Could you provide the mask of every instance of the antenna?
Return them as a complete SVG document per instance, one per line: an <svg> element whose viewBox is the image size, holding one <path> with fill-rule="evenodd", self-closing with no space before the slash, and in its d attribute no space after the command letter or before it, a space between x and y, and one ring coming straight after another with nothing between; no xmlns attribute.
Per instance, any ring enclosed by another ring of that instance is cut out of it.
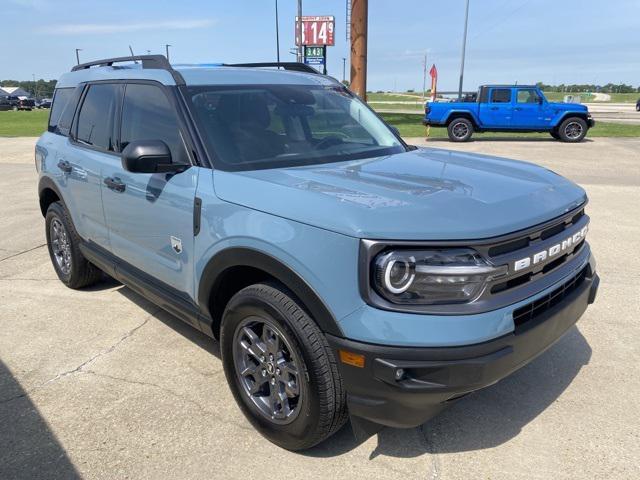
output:
<svg viewBox="0 0 640 480"><path fill-rule="evenodd" d="M135 55L131 46L132 45L129 45L129 49L132 57L135 57ZM138 64L138 61L136 60L133 61L135 62L133 63Z"/></svg>

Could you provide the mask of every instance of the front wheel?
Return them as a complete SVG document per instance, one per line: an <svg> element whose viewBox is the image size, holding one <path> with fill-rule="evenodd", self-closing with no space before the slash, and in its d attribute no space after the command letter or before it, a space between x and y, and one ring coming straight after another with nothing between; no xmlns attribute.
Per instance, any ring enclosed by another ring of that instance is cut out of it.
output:
<svg viewBox="0 0 640 480"><path fill-rule="evenodd" d="M226 307L222 321L220 343L225 375L237 403L246 417L258 431L270 441L288 450L300 450L310 448L336 432L346 421L346 396L333 354L324 335L305 311L284 287L274 282L246 287L233 296Z"/></svg>
<svg viewBox="0 0 640 480"><path fill-rule="evenodd" d="M577 117L570 117L563 121L558 129L558 133L561 141L566 142L574 143L582 141L586 135L588 127L586 122L584 119Z"/></svg>
<svg viewBox="0 0 640 480"><path fill-rule="evenodd" d="M449 139L453 142L465 142L470 140L473 133L474 129L473 125L471 121L465 118L456 118L449 123L447 128L448 134Z"/></svg>

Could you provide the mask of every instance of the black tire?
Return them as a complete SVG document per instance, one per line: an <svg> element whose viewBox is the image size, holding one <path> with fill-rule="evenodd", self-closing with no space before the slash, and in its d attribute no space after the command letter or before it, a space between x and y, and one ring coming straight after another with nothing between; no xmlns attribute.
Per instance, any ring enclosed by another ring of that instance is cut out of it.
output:
<svg viewBox="0 0 640 480"><path fill-rule="evenodd" d="M636 111L640 112L640 104L637 104L636 107Z"/></svg>
<svg viewBox="0 0 640 480"><path fill-rule="evenodd" d="M61 281L69 288L77 289L91 285L99 281L102 277L102 271L85 259L79 248L81 240L74 227L69 214L61 202L54 202L48 208L45 219L47 244L50 257L55 271ZM55 232L57 228L60 236L64 236L63 242Z"/></svg>
<svg viewBox="0 0 640 480"><path fill-rule="evenodd" d="M562 142L575 143L582 141L586 135L588 128L586 121L584 119L577 117L569 117L562 122L558 128L558 134Z"/></svg>
<svg viewBox="0 0 640 480"><path fill-rule="evenodd" d="M455 142L465 142L470 140L473 134L474 130L473 123L469 119L465 118L455 118L451 120L447 126L447 130L450 141Z"/></svg>
<svg viewBox="0 0 640 480"><path fill-rule="evenodd" d="M226 377L236 401L249 422L266 438L280 447L293 451L307 449L321 442L337 431L347 421L346 396L334 356L325 337L316 324L287 289L278 283L264 283L249 286L236 293L229 302L223 315L220 340L222 359ZM273 379L274 365L294 364L298 374L294 377L298 398L288 398L285 383ZM276 343L282 346L283 354L278 353L276 360L267 358L269 345L264 338L280 338ZM286 396L287 409L282 402L274 409L270 403L274 391ZM262 334L253 339L245 334L247 327L254 332L259 332L262 324ZM254 372L241 376L237 371L241 369ZM261 359L251 353L257 346ZM249 366L242 359L254 359ZM286 409L292 412L289 417L283 416ZM273 412L283 418L275 419ZM281 359L289 359L282 364Z"/></svg>
<svg viewBox="0 0 640 480"><path fill-rule="evenodd" d="M554 129L549 132L552 137L557 140L560 140L560 137L557 130Z"/></svg>

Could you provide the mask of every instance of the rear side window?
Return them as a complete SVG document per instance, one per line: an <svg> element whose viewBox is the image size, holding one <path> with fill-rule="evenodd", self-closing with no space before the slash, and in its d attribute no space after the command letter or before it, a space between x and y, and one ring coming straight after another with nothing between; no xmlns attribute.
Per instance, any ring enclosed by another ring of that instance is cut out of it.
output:
<svg viewBox="0 0 640 480"><path fill-rule="evenodd" d="M131 141L144 140L160 140L166 143L172 153L172 161L176 163L189 163L179 131L178 122L175 110L160 87L146 84L127 84L123 105L120 138L121 149L125 148Z"/></svg>
<svg viewBox="0 0 640 480"><path fill-rule="evenodd" d="M115 116L117 91L118 86L113 84L95 84L89 86L78 115L76 139L80 142L91 146L110 151L114 151L115 142L113 132L113 120Z"/></svg>
<svg viewBox="0 0 640 480"><path fill-rule="evenodd" d="M55 132L62 114L74 91L74 88L60 88L55 90L53 101L50 113L48 131Z"/></svg>
<svg viewBox="0 0 640 480"><path fill-rule="evenodd" d="M511 89L493 89L491 95L491 103L511 103Z"/></svg>

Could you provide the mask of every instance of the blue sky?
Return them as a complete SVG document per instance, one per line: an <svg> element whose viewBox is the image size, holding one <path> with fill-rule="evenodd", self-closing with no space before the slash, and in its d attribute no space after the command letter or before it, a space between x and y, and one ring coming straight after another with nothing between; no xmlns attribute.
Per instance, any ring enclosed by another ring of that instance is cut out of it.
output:
<svg viewBox="0 0 640 480"><path fill-rule="evenodd" d="M0 78L31 79L33 73L38 78L55 79L75 63L75 48L82 48L81 60L127 55L130 43L136 53L163 52L165 43L172 43L171 60L175 63L265 61L275 60L274 0L183 0L177 1L147 0L112 1L103 0L1 0L0 5ZM593 83L622 82L640 86L640 0L579 1L549 0L471 0L465 81L465 90L474 90L480 83L498 82ZM420 89L422 84L422 57L427 51L429 64L436 63L439 71L439 89L456 89L458 81L464 0L369 0L369 90ZM336 19L336 45L328 50L328 72L338 78L342 77L342 57L347 57L347 73L349 47L345 38L345 0L303 0L303 15L334 15ZM295 59L287 52L293 43L296 0L279 0L282 59Z"/></svg>

